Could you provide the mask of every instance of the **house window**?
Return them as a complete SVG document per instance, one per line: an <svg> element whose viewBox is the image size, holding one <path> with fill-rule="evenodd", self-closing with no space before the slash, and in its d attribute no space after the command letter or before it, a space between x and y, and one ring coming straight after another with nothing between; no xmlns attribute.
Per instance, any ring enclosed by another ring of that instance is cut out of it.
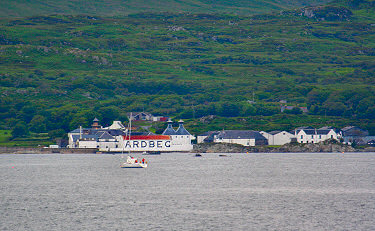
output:
<svg viewBox="0 0 375 231"><path fill-rule="evenodd" d="M321 139L321 135L319 135L319 139Z"/></svg>
<svg viewBox="0 0 375 231"><path fill-rule="evenodd" d="M331 135L332 140L333 139L333 135Z"/></svg>
<svg viewBox="0 0 375 231"><path fill-rule="evenodd" d="M314 143L314 141L311 142Z"/></svg>
<svg viewBox="0 0 375 231"><path fill-rule="evenodd" d="M303 135L301 135L301 139L303 139Z"/></svg>

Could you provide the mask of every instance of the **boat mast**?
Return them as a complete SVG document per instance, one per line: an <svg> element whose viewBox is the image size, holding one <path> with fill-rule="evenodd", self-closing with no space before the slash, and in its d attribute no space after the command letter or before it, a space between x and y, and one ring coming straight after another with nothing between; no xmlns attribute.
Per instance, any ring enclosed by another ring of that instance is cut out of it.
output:
<svg viewBox="0 0 375 231"><path fill-rule="evenodd" d="M131 125L132 117L132 113L131 111L129 119L128 132L129 147L128 155L129 153L130 155L130 150L131 144L130 146L131 132Z"/></svg>

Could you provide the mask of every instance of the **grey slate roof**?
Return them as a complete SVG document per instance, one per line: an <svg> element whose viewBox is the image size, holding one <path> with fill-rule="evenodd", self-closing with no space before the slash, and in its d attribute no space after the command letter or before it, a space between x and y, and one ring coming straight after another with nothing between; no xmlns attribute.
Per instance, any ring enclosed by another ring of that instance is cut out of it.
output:
<svg viewBox="0 0 375 231"><path fill-rule="evenodd" d="M162 134L163 135L176 135L176 131L173 129L172 125L173 124L169 122L167 127Z"/></svg>
<svg viewBox="0 0 375 231"><path fill-rule="evenodd" d="M321 135L326 135L332 130L328 130L318 129L317 131L316 129L316 134Z"/></svg>
<svg viewBox="0 0 375 231"><path fill-rule="evenodd" d="M327 135L331 130L332 128L336 133L337 131L332 127L324 127L317 129L315 129L311 127L299 127L301 128L297 128L296 131L297 133L302 130L308 135Z"/></svg>
<svg viewBox="0 0 375 231"><path fill-rule="evenodd" d="M330 131L331 130L315 129L303 129L303 130L306 134L307 135L325 135L329 133Z"/></svg>
<svg viewBox="0 0 375 231"><path fill-rule="evenodd" d="M352 129L356 127L354 126L348 126L341 129L343 131L347 131Z"/></svg>
<svg viewBox="0 0 375 231"><path fill-rule="evenodd" d="M176 131L175 135L191 135L184 127L182 123L181 122L177 130Z"/></svg>
<svg viewBox="0 0 375 231"><path fill-rule="evenodd" d="M246 130L226 130L220 132L217 137L223 139L251 139L262 140L266 140L266 138L256 131Z"/></svg>
<svg viewBox="0 0 375 231"><path fill-rule="evenodd" d="M209 131L207 136L203 141L207 143L209 142L213 142L216 134L217 135L221 132L217 131Z"/></svg>
<svg viewBox="0 0 375 231"><path fill-rule="evenodd" d="M91 130L93 129L89 128L82 128L82 133L87 133ZM75 129L69 132L70 133L75 133L79 134L80 133L80 129L78 128L76 129Z"/></svg>
<svg viewBox="0 0 375 231"><path fill-rule="evenodd" d="M99 132L107 132L109 135L114 136L125 135L125 132L121 130L115 129L98 129L86 128L82 128L82 134L86 134L93 135L97 134ZM80 133L80 129L79 128L71 131L68 133L78 134Z"/></svg>
<svg viewBox="0 0 375 231"><path fill-rule="evenodd" d="M368 131L355 126L347 126L349 127L345 127L341 129L343 133L343 136L368 136L369 134L369 132Z"/></svg>
<svg viewBox="0 0 375 231"><path fill-rule="evenodd" d="M111 130L102 130L108 132L111 136L115 136L126 135L126 132L125 132L121 130L113 129L109 129Z"/></svg>
<svg viewBox="0 0 375 231"><path fill-rule="evenodd" d="M98 139L114 139L113 135L112 137L108 132L100 131L102 132L98 132L96 135L100 138Z"/></svg>
<svg viewBox="0 0 375 231"><path fill-rule="evenodd" d="M98 136L96 134L94 135L82 134L82 139L87 139L92 140L90 139L98 140ZM73 141L73 142L77 141L80 137L80 135L72 135Z"/></svg>

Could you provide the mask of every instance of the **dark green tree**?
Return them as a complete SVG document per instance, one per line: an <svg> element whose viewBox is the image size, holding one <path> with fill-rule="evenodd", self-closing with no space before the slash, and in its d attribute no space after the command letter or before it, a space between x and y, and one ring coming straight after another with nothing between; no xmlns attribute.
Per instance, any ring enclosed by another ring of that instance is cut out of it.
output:
<svg viewBox="0 0 375 231"><path fill-rule="evenodd" d="M20 137L24 137L29 135L29 131L26 125L22 120L21 122L17 123L12 131L12 139L14 139Z"/></svg>
<svg viewBox="0 0 375 231"><path fill-rule="evenodd" d="M46 132L46 120L44 116L39 115L35 115L31 121L30 120L29 127L30 131L37 132L37 133Z"/></svg>
<svg viewBox="0 0 375 231"><path fill-rule="evenodd" d="M48 134L50 138L50 139L54 140L56 138L61 138L65 136L66 134L66 132L62 129L55 129L57 130L52 130L48 132Z"/></svg>

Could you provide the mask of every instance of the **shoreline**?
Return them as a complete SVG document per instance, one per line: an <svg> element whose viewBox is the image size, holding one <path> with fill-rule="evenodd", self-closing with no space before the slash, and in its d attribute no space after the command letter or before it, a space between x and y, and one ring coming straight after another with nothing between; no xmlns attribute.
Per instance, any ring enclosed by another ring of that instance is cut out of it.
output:
<svg viewBox="0 0 375 231"><path fill-rule="evenodd" d="M291 143L276 147L266 146L260 146L248 147L236 144L220 143L214 143L216 144L208 143L203 143L194 145L194 152L207 153L352 153L371 152L375 152L375 147L368 147L361 149L357 148L353 148L352 146L339 143L323 143L311 144L313 143L301 144L297 143L291 144Z"/></svg>
<svg viewBox="0 0 375 231"><path fill-rule="evenodd" d="M338 143L319 144L288 144L276 147L262 146L248 147L236 144L220 143L204 143L202 144L195 144L194 149L189 152L192 153L352 153L375 152L375 147L358 148L354 148L351 146ZM92 149L64 148L46 148L24 147L0 147L0 154L119 154L121 153L99 152L98 149L90 148Z"/></svg>

